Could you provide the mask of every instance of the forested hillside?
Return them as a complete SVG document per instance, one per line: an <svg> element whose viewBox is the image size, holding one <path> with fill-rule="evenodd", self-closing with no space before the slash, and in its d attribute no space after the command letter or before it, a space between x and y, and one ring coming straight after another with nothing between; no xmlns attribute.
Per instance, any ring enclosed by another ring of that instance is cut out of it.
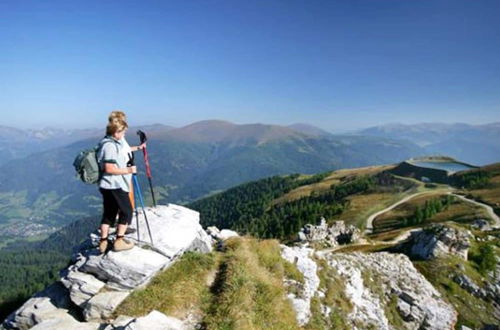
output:
<svg viewBox="0 0 500 330"><path fill-rule="evenodd" d="M323 217L328 221L333 220L349 206L349 201L347 197L366 193L408 190L414 185L385 172L380 172L376 174L344 177L341 182L331 185L326 189L319 191L313 191L308 195L295 199L276 202L279 198L296 188L309 186L327 179L331 172L308 177L296 175L268 178L236 187L221 193L190 204L187 206L200 212L201 221L203 226L216 226L220 228L230 228L242 233L247 233L257 237L265 238L294 239L300 228L307 224L318 224Z"/></svg>
<svg viewBox="0 0 500 330"><path fill-rule="evenodd" d="M0 319L4 318L12 311L17 308L34 293L41 290L59 278L59 271L66 266L70 259L73 247L78 244L97 228L99 217L86 218L68 225L45 240L40 242L23 242L13 243L0 250Z"/></svg>

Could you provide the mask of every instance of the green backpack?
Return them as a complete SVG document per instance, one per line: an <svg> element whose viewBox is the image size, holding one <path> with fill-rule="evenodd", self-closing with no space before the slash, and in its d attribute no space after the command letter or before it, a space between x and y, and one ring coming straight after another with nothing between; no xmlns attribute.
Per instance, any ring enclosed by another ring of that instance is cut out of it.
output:
<svg viewBox="0 0 500 330"><path fill-rule="evenodd" d="M106 142L113 142L110 140L105 140L100 142L97 146L91 149L87 149L80 152L75 158L73 165L75 168L78 177L85 183L90 184L94 184L98 183L101 175L101 171L100 167L98 163L97 156L99 151Z"/></svg>

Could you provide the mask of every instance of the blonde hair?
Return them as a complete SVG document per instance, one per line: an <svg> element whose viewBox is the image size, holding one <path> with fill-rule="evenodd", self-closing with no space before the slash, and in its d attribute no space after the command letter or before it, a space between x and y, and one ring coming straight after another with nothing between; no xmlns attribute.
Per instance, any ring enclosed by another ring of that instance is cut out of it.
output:
<svg viewBox="0 0 500 330"><path fill-rule="evenodd" d="M110 123L114 121L115 120L127 121L126 115L123 111L117 110L115 110L111 112L108 118L108 120Z"/></svg>
<svg viewBox="0 0 500 330"><path fill-rule="evenodd" d="M109 122L106 128L106 135L112 136L113 135L117 132L120 132L128 128L128 125L126 121L115 118L113 120Z"/></svg>

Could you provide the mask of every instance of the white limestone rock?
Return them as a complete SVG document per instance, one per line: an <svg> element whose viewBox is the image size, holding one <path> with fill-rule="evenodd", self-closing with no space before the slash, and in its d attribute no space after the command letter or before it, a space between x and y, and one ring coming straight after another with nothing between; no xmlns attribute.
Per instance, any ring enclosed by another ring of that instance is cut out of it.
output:
<svg viewBox="0 0 500 330"><path fill-rule="evenodd" d="M222 241L232 237L237 237L240 235L236 232L228 229L224 229L220 230L218 228L214 226L209 226L206 231L214 240L218 241Z"/></svg>
<svg viewBox="0 0 500 330"><path fill-rule="evenodd" d="M57 282L34 296L27 301L17 310L8 317L2 325L7 329L29 329L34 326L45 321L53 319L65 319L72 318L68 313L69 303L68 294L66 288L59 282Z"/></svg>
<svg viewBox="0 0 500 330"><path fill-rule="evenodd" d="M353 307L349 317L353 329L359 329L371 327L379 329L394 329L385 314L385 310L392 299L397 299L396 309L404 321L403 329L430 329L434 330L453 329L457 319L457 314L453 307L442 299L440 294L414 267L406 255L385 253L351 253L347 254L337 253L331 253L324 255L330 267L334 268L345 284L346 294Z"/></svg>
<svg viewBox="0 0 500 330"><path fill-rule="evenodd" d="M134 321L128 324L123 330L187 330L182 321L172 317L167 316L160 312L154 310L146 316L138 318Z"/></svg>
<svg viewBox="0 0 500 330"><path fill-rule="evenodd" d="M300 294L297 296L293 294L289 294L288 297L290 299L295 310L298 323L302 326L308 323L311 316L310 304L312 299L316 293L320 284L320 280L317 274L317 265L311 257L314 251L315 250L305 247L289 247L281 244L281 254L284 259L296 265L299 271L303 274L305 282Z"/></svg>
<svg viewBox="0 0 500 330"><path fill-rule="evenodd" d="M97 330L101 327L100 323L90 322L77 322L74 318L70 317L56 318L47 320L42 322L30 329L33 330L68 330L72 329L77 330Z"/></svg>
<svg viewBox="0 0 500 330"><path fill-rule="evenodd" d="M303 242L321 242L331 247L335 247L341 244L345 244L357 242L360 237L360 230L352 225L345 225L345 221L336 221L330 226L327 225L326 220L322 217L320 225L317 226L310 224L305 225L298 234L299 239Z"/></svg>
<svg viewBox="0 0 500 330"><path fill-rule="evenodd" d="M116 252L111 251L104 255L100 255L92 251L88 254L87 259L80 269L80 271L95 275L99 279L106 282L108 286L118 289L124 289L126 290L135 288L146 283L160 270L170 264L170 259L158 253L135 246L131 249L126 251Z"/></svg>
<svg viewBox="0 0 500 330"><path fill-rule="evenodd" d="M83 313L85 320L104 320L110 317L115 309L118 307L121 302L123 302L129 294L129 292L112 291L108 292L103 292L96 295L91 299L88 302L85 306Z"/></svg>
<svg viewBox="0 0 500 330"><path fill-rule="evenodd" d="M212 243L210 238L199 223L199 213L188 208L173 204L159 205L154 208L146 207L145 209L148 222L153 240L153 245L154 249L171 259L181 254L186 251L196 251L204 253L212 251ZM151 245L151 241L142 209L140 209L139 216L139 240L137 232L126 236L128 238L140 244ZM137 229L136 217L134 215L130 228Z"/></svg>
<svg viewBox="0 0 500 330"><path fill-rule="evenodd" d="M101 290L106 284L92 275L80 272L70 267L70 269L66 275L61 279L62 284L69 290L69 294L71 301L80 307L83 307L85 303L89 300Z"/></svg>

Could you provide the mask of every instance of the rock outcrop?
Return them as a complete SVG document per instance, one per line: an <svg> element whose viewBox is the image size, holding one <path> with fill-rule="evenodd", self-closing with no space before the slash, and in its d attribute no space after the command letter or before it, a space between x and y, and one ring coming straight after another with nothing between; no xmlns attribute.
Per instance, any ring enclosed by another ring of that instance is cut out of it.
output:
<svg viewBox="0 0 500 330"><path fill-rule="evenodd" d="M467 256L470 245L470 241L473 236L470 231L439 224L440 225L432 225L421 230L412 232L408 242L405 244L405 248L410 256L426 260L450 255L455 255L467 260Z"/></svg>
<svg viewBox="0 0 500 330"><path fill-rule="evenodd" d="M146 208L147 224L143 215L135 218L131 227L137 229L135 233L127 235L127 239L134 241L138 244L131 250L119 252L110 251L104 254L99 254L96 248L98 235L92 234L90 239L79 246L72 257L73 264L61 272L61 280L28 300L24 305L8 317L2 326L7 329L102 329L104 324L116 308L129 294L133 289L146 285L153 276L170 265L186 251L208 252L212 250L211 239L199 224L199 214L187 208L171 204L154 208ZM153 311L150 315L140 318L119 318L117 328L128 329L183 329L183 322ZM147 228L148 224L151 230L152 242Z"/></svg>
<svg viewBox="0 0 500 330"><path fill-rule="evenodd" d="M319 226L309 224L305 225L298 234L300 242L319 242L331 247L335 247L341 244L355 243L360 237L360 230L351 224L346 226L344 221L336 221L329 227L323 217Z"/></svg>
<svg viewBox="0 0 500 330"><path fill-rule="evenodd" d="M337 254L332 253L324 255L329 266L335 269L345 285L345 292L352 305L352 310L348 317L351 321L352 329L365 329L369 328L382 329L452 329L457 320L457 314L451 305L444 301L439 293L414 267L409 258L404 255L383 252L366 254L360 253L345 254L341 253ZM396 326L391 323L387 313L397 313L403 321L401 325Z"/></svg>

